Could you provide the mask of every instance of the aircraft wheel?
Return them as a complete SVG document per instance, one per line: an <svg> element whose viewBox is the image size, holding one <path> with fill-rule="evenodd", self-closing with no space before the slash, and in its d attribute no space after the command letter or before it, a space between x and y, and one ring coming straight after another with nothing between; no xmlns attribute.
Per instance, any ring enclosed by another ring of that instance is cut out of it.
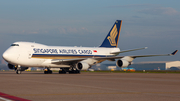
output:
<svg viewBox="0 0 180 101"><path fill-rule="evenodd" d="M52 71L50 70L46 71L44 71L44 74L52 74Z"/></svg>
<svg viewBox="0 0 180 101"><path fill-rule="evenodd" d="M73 70L68 72L70 73L68 74L80 74L80 71L78 70Z"/></svg>
<svg viewBox="0 0 180 101"><path fill-rule="evenodd" d="M52 74L52 71L50 70L47 72L50 74Z"/></svg>
<svg viewBox="0 0 180 101"><path fill-rule="evenodd" d="M63 69L59 70L59 74L66 74L68 70L69 72L69 69L67 69L61 68Z"/></svg>
<svg viewBox="0 0 180 101"><path fill-rule="evenodd" d="M16 74L21 74L21 71L17 70L16 69Z"/></svg>
<svg viewBox="0 0 180 101"><path fill-rule="evenodd" d="M69 74L74 74L74 73L73 69L72 71L69 71Z"/></svg>
<svg viewBox="0 0 180 101"><path fill-rule="evenodd" d="M44 74L47 74L49 72L45 71L44 70Z"/></svg>
<svg viewBox="0 0 180 101"><path fill-rule="evenodd" d="M66 71L62 70L63 71L59 71L59 74L66 74Z"/></svg>
<svg viewBox="0 0 180 101"><path fill-rule="evenodd" d="M80 74L80 70L77 70L76 73L79 74Z"/></svg>
<svg viewBox="0 0 180 101"><path fill-rule="evenodd" d="M59 74L65 74L67 73L63 71L59 71Z"/></svg>

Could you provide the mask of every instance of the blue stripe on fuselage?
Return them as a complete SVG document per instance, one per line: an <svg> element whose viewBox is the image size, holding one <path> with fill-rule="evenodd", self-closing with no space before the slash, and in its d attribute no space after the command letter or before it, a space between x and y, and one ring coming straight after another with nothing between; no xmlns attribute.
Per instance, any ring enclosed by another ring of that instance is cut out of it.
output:
<svg viewBox="0 0 180 101"><path fill-rule="evenodd" d="M102 55L74 55L70 54L72 55L68 54L34 54L33 53L32 58L47 58L52 59L56 58L56 59L60 58L62 59L65 58L63 59L67 58L65 59L69 58L67 59L74 58L85 58L98 57L108 57L110 56Z"/></svg>

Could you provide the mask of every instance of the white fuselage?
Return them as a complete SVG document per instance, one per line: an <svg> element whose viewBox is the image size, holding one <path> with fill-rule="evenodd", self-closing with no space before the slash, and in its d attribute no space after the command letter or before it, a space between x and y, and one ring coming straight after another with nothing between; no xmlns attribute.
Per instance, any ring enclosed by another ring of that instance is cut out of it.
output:
<svg viewBox="0 0 180 101"><path fill-rule="evenodd" d="M14 42L11 47L6 50L3 55L3 57L7 62L12 64L15 65L19 65L25 67L70 67L70 64L66 64L66 65L60 63L58 64L52 64L52 60L60 59L61 60L73 59L82 58L88 58L84 60L83 61L89 64L90 65L94 65L94 64L102 62L104 60L99 61L97 60L93 60L92 57L107 57L115 55L114 54L109 54L113 52L118 52L121 50L118 48L112 48L94 47L72 47L54 46L49 46L41 44L29 42Z"/></svg>

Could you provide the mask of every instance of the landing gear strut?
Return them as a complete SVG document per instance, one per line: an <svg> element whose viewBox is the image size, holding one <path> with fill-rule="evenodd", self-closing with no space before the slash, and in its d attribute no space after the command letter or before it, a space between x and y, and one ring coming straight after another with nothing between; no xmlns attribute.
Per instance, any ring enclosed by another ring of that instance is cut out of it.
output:
<svg viewBox="0 0 180 101"><path fill-rule="evenodd" d="M17 66L15 66L16 74L21 74L21 66L19 65Z"/></svg>
<svg viewBox="0 0 180 101"><path fill-rule="evenodd" d="M80 70L74 69L76 70L72 69L73 70L69 71L69 74L80 74Z"/></svg>
<svg viewBox="0 0 180 101"><path fill-rule="evenodd" d="M69 71L69 74L80 74L80 70L76 68L76 66L75 65L71 65L71 67Z"/></svg>
<svg viewBox="0 0 180 101"><path fill-rule="evenodd" d="M52 74L52 70L51 70L48 68L44 70L44 74Z"/></svg>

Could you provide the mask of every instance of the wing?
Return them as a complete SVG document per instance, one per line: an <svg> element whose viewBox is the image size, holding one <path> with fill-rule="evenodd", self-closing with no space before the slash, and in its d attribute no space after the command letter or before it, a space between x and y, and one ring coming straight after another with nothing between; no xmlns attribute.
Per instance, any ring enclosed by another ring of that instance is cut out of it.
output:
<svg viewBox="0 0 180 101"><path fill-rule="evenodd" d="M54 64L73 64L86 59L88 58L78 58L76 59L55 59L51 60L51 63Z"/></svg>
<svg viewBox="0 0 180 101"><path fill-rule="evenodd" d="M175 55L178 51L179 50L175 50L173 53L169 54L164 54L150 55L142 55L128 56L118 56L104 57L93 57L90 59L99 60L97 61L102 60L111 60L120 59L126 57L130 57L132 60L136 58L142 57L146 57L161 56L168 56ZM85 60L89 58L78 58L76 59L54 59L50 62L52 63L57 64L72 64Z"/></svg>
<svg viewBox="0 0 180 101"><path fill-rule="evenodd" d="M120 56L108 57L104 57L94 58L97 59L104 59L109 60L116 59L120 59L126 57L130 57L131 58L130 62L131 61L136 58L143 57L147 57L160 56L168 56L175 55L178 51L179 50L175 50L173 53L169 54L164 54L150 55L142 55L128 56Z"/></svg>

